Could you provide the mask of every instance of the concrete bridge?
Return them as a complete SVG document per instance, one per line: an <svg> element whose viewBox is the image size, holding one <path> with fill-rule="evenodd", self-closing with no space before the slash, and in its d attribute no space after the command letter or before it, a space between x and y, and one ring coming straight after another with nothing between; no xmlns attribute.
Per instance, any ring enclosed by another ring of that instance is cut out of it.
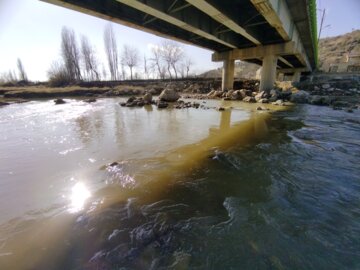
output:
<svg viewBox="0 0 360 270"><path fill-rule="evenodd" d="M260 85L260 90L271 90L278 72L293 74L293 80L298 81L302 72L310 72L316 67L317 55L316 11L315 0L158 0L41 0L105 19L164 37L194 45L214 51L212 61L223 61L222 89L229 89L233 88L234 74L234 60L242 60L262 65Z"/></svg>

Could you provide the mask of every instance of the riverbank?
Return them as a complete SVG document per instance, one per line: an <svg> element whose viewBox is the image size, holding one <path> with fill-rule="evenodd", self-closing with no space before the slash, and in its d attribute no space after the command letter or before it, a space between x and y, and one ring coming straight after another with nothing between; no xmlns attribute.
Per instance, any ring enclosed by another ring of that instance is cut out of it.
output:
<svg viewBox="0 0 360 270"><path fill-rule="evenodd" d="M221 91L221 81L217 79L203 79L164 81L150 80L126 82L85 82L72 86L57 88L49 87L43 84L30 86L14 86L0 87L0 106L4 106L13 103L36 99L58 99L75 97L85 99L89 102L95 102L96 98L109 97L138 97L136 102L128 102L123 106L142 106L148 104L140 98L148 94L152 96L159 96L164 90L177 93L182 98L236 100L251 103L282 105L286 105L290 102L295 103L330 106L336 109L345 109L349 111L359 108L360 100L360 83L356 80L334 78L329 78L325 80L313 82L311 81L305 81L300 83L282 82L277 82L275 88L268 93L264 92L259 92L259 81L255 80L236 80L234 83L234 90ZM182 102L175 105L176 108L184 108L192 106L198 109L201 105ZM169 107L165 104L166 100L162 103L157 102L152 103L162 108ZM177 99L168 101L176 101Z"/></svg>

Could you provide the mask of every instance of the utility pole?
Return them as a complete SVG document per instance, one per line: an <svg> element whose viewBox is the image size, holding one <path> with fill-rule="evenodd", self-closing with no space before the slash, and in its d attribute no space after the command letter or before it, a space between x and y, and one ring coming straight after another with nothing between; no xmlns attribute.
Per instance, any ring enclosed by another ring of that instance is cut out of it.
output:
<svg viewBox="0 0 360 270"><path fill-rule="evenodd" d="M330 27L330 25L325 25L327 26L323 27L324 20L325 22L326 9L323 9L322 12L322 14L320 26L318 37L318 42L319 42L321 35L322 30L328 27Z"/></svg>

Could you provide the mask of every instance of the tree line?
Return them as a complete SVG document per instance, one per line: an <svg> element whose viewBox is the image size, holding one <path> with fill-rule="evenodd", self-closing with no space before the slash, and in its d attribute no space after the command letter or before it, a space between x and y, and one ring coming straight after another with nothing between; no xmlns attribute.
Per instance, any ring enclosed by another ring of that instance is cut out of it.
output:
<svg viewBox="0 0 360 270"><path fill-rule="evenodd" d="M159 44L151 46L151 57L145 55L141 59L139 50L135 47L126 43L121 50L118 48L116 35L111 24L108 24L105 28L103 33L104 49L106 60L105 64L100 63L95 49L86 36L81 36L80 45L77 42L75 32L67 27L63 27L61 34L61 60L53 62L47 73L50 82L57 84L81 81L115 80L138 79L147 79L184 78L189 76L191 67L193 63L190 59L186 57L184 50L181 45L173 41L165 40Z"/></svg>
<svg viewBox="0 0 360 270"><path fill-rule="evenodd" d="M120 49L117 44L117 39L111 24L109 23L105 28L103 33L104 51L106 56L105 63L102 63L95 48L87 37L81 34L79 43L74 30L64 26L61 32L60 55L59 60L53 61L47 71L47 76L50 83L55 86L59 86L82 81L117 80L150 79L169 79L189 77L191 68L193 63L186 55L182 46L174 41L166 40L158 44L151 46L150 58L144 54L142 58L138 49L132 45L126 44ZM21 60L17 58L17 64L18 72L11 70L0 75L0 83L8 82L29 81Z"/></svg>
<svg viewBox="0 0 360 270"><path fill-rule="evenodd" d="M18 71L17 74L14 70L10 70L1 74L0 75L0 82L1 84L6 83L12 83L21 81L25 83L29 82L28 81L28 78L24 67L22 62L20 58L17 58L17 67Z"/></svg>

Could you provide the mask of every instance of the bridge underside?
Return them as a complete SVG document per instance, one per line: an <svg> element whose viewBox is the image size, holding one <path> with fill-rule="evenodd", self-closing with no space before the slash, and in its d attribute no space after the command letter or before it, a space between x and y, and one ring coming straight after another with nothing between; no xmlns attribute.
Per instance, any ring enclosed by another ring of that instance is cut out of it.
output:
<svg viewBox="0 0 360 270"><path fill-rule="evenodd" d="M228 89L233 87L234 60L242 60L263 65L260 88L265 91L272 88L277 70L287 69L293 69L296 74L302 71L311 71L315 64L314 44L310 32L308 0L234 0L228 1L216 0L81 0L42 0L58 5L158 35L194 45L214 51L212 61L224 61L223 84L223 89Z"/></svg>

